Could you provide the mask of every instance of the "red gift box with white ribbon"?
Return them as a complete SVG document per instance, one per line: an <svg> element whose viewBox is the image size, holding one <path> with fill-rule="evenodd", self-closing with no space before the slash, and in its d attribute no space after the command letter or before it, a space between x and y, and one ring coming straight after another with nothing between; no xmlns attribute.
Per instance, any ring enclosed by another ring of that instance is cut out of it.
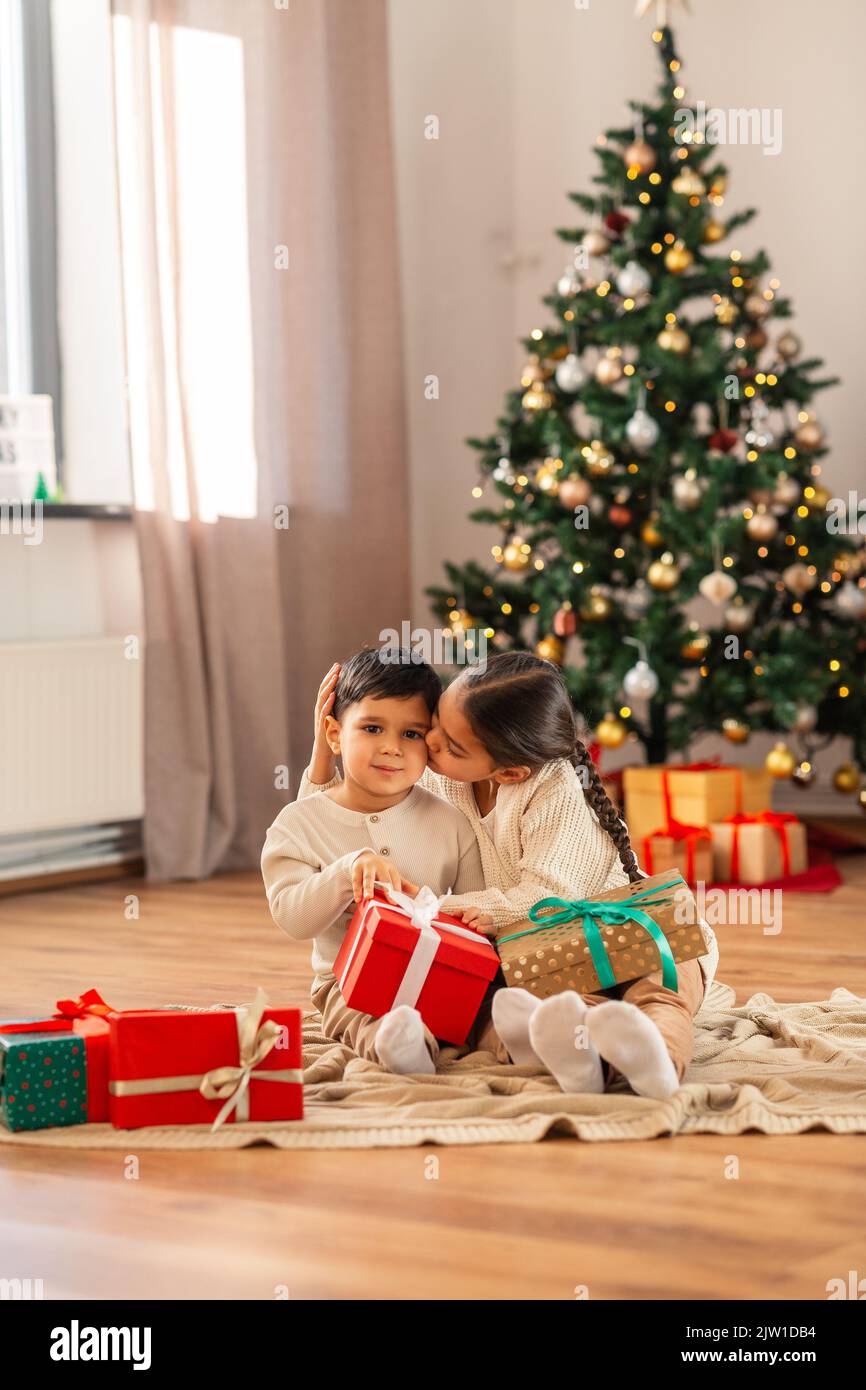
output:
<svg viewBox="0 0 866 1390"><path fill-rule="evenodd" d="M349 1007L378 1018L402 1004L416 1008L436 1039L461 1045L468 1035L487 988L500 964L492 943L458 919L439 910L441 901L428 889L421 889L416 899L390 890L393 901L380 894L359 904L333 966L343 998Z"/></svg>
<svg viewBox="0 0 866 1390"><path fill-rule="evenodd" d="M303 1118L303 1079L301 1045L301 1014L298 1008L268 1009L263 991L258 990L252 1004L231 1009L128 1011L110 1017L110 1119L115 1128L131 1129L149 1125L210 1124L212 1133L226 1122L291 1120Z"/></svg>

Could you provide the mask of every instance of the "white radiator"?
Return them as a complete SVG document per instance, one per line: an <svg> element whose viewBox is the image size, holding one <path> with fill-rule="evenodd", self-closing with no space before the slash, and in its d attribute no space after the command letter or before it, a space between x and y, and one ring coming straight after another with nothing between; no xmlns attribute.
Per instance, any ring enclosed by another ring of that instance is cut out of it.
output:
<svg viewBox="0 0 866 1390"><path fill-rule="evenodd" d="M56 831L139 819L143 813L143 655L129 657L123 638L96 638L37 643L0 643L0 836L21 837L32 832Z"/></svg>

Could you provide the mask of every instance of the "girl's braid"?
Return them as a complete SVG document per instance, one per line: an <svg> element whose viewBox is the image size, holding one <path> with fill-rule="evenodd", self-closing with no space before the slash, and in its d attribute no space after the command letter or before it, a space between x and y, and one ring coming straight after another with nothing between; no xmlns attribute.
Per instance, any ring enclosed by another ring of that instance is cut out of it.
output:
<svg viewBox="0 0 866 1390"><path fill-rule="evenodd" d="M628 831L617 809L606 793L597 769L587 748L580 740L576 739L574 756L572 760L580 778L588 804L597 817L601 827L611 838L618 852L623 867L631 883L642 877L630 841Z"/></svg>

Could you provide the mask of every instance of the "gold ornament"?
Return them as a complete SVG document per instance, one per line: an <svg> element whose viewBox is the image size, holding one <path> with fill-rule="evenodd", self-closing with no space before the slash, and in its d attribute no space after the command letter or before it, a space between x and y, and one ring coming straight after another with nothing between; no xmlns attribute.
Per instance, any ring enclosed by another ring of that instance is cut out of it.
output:
<svg viewBox="0 0 866 1390"><path fill-rule="evenodd" d="M607 748L616 748L621 746L627 735L627 729L623 721L616 717L611 713L607 713L596 727L595 736L601 746Z"/></svg>
<svg viewBox="0 0 866 1390"><path fill-rule="evenodd" d="M744 722L738 719L731 717L722 721L722 731L725 737L731 742L737 744L745 743L748 739L750 735L750 727Z"/></svg>
<svg viewBox="0 0 866 1390"><path fill-rule="evenodd" d="M621 362L618 354L613 355L607 354L599 360L595 370L596 381L605 386L611 386L617 383L623 375Z"/></svg>
<svg viewBox="0 0 866 1390"><path fill-rule="evenodd" d="M614 461L612 456L607 450L602 441L595 439L581 451L586 463L587 470L590 476L598 478L607 476L611 470Z"/></svg>
<svg viewBox="0 0 866 1390"><path fill-rule="evenodd" d="M671 189L676 193L687 197L702 196L706 191L706 187L702 179L695 170L687 166L671 181Z"/></svg>
<svg viewBox="0 0 866 1390"><path fill-rule="evenodd" d="M730 574L722 570L718 570L710 573L702 578L698 586L700 593L711 602L718 605L725 603L737 592L737 582Z"/></svg>
<svg viewBox="0 0 866 1390"><path fill-rule="evenodd" d="M744 310L747 316L754 321L761 321L769 315L771 311L771 305L761 294L751 294L744 300Z"/></svg>
<svg viewBox="0 0 866 1390"><path fill-rule="evenodd" d="M681 241L677 241L667 251L664 259L666 267L671 273L681 274L692 265L694 258L693 254Z"/></svg>
<svg viewBox="0 0 866 1390"><path fill-rule="evenodd" d="M861 811L866 812L866 790L861 790L858 795L858 801Z"/></svg>
<svg viewBox="0 0 866 1390"><path fill-rule="evenodd" d="M806 452L813 452L822 446L824 439L824 434L822 428L814 418L810 418L799 424L794 433L794 439L798 447Z"/></svg>
<svg viewBox="0 0 866 1390"><path fill-rule="evenodd" d="M775 537L778 531L778 521L774 514L760 507L747 521L746 530L751 538L761 543L767 543Z"/></svg>
<svg viewBox="0 0 866 1390"><path fill-rule="evenodd" d="M704 243L716 243L725 237L726 233L726 229L724 225L714 219L710 219L705 225L703 232L702 239Z"/></svg>
<svg viewBox="0 0 866 1390"><path fill-rule="evenodd" d="M565 508L572 509L587 503L592 491L589 483L577 474L572 474L559 484L558 493L558 499Z"/></svg>
<svg viewBox="0 0 866 1390"><path fill-rule="evenodd" d="M723 326L730 326L737 320L738 314L738 307L730 299L723 297L715 307L715 315L719 323Z"/></svg>
<svg viewBox="0 0 866 1390"><path fill-rule="evenodd" d="M696 625L692 625L689 630L689 634L679 653L684 659L692 661L702 661L709 650L711 640L709 634Z"/></svg>
<svg viewBox="0 0 866 1390"><path fill-rule="evenodd" d="M524 543L520 537L516 536L503 548L503 564L506 569L517 572L524 570L531 564L531 552L528 546L524 549Z"/></svg>
<svg viewBox="0 0 866 1390"><path fill-rule="evenodd" d="M790 778L796 765L796 760L794 755L784 742L778 742L766 757L765 768L773 777L780 779Z"/></svg>
<svg viewBox="0 0 866 1390"><path fill-rule="evenodd" d="M664 350L672 352L677 355L683 355L688 352L691 345L691 340L688 333L680 327L675 325L664 328L658 335L656 340L658 345Z"/></svg>
<svg viewBox="0 0 866 1390"><path fill-rule="evenodd" d="M801 348L801 342L797 335L790 331L782 334L777 341L776 347L779 354L785 361L790 360L799 355Z"/></svg>
<svg viewBox="0 0 866 1390"><path fill-rule="evenodd" d="M538 357L532 356L524 371L521 380L521 384L528 388L522 398L521 404L524 410L531 412L550 408L553 403L553 396L547 389L545 383L547 374L541 365Z"/></svg>
<svg viewBox="0 0 866 1390"><path fill-rule="evenodd" d="M845 762L837 768L833 775L833 784L835 789L842 794L852 794L858 791L860 784L860 771L858 767L850 762Z"/></svg>
<svg viewBox="0 0 866 1390"><path fill-rule="evenodd" d="M584 622L599 622L608 619L612 612L612 604L608 598L593 588L579 611L580 618Z"/></svg>
<svg viewBox="0 0 866 1390"><path fill-rule="evenodd" d="M665 552L660 559L651 563L647 572L647 579L651 587L661 592L668 592L676 586L680 578L680 571L673 561L673 557L670 552Z"/></svg>
<svg viewBox="0 0 866 1390"><path fill-rule="evenodd" d="M658 526L658 513L652 513L644 523L641 529L641 537L644 543L654 548L659 547L664 544L664 538Z"/></svg>
<svg viewBox="0 0 866 1390"><path fill-rule="evenodd" d="M782 570L782 580L790 592L794 594L797 599L801 598L815 586L817 579L804 564L797 562Z"/></svg>
<svg viewBox="0 0 866 1390"><path fill-rule="evenodd" d="M559 491L559 472L551 460L547 460L539 466L534 475L534 485L547 496L556 497Z"/></svg>
<svg viewBox="0 0 866 1390"><path fill-rule="evenodd" d="M637 168L640 174L648 174L655 168L656 160L656 155L651 145L644 140L636 140L624 152L624 162L627 168Z"/></svg>
<svg viewBox="0 0 866 1390"><path fill-rule="evenodd" d="M819 513L825 511L830 498L830 494L826 488L815 485L812 496L805 499L806 504L811 512Z"/></svg>
<svg viewBox="0 0 866 1390"><path fill-rule="evenodd" d="M584 236L582 245L590 257L599 257L605 254L610 248L610 241L601 229L592 229Z"/></svg>
<svg viewBox="0 0 866 1390"><path fill-rule="evenodd" d="M563 642L555 636L550 635L541 639L535 646L535 654L542 659L559 666L563 664L565 652L565 647Z"/></svg>

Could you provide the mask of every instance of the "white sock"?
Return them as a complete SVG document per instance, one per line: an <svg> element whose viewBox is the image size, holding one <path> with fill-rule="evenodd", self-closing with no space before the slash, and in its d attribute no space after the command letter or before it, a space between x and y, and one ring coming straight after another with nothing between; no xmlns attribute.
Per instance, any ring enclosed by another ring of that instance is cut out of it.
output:
<svg viewBox="0 0 866 1390"><path fill-rule="evenodd" d="M529 1031L532 1047L543 1064L554 1077L563 1091L569 1093L601 1093L604 1088L603 1070L600 1058L586 1031L581 1040L587 1045L581 1046L576 1036L577 1029L585 1026L588 1014L592 1012L581 997L573 990L545 999L530 1018Z"/></svg>
<svg viewBox="0 0 866 1390"><path fill-rule="evenodd" d="M492 1010L492 1021L497 1034L505 1046L513 1062L519 1065L538 1065L540 1060L532 1047L529 1032L530 1019L542 1002L525 988L499 988L493 997Z"/></svg>
<svg viewBox="0 0 866 1390"><path fill-rule="evenodd" d="M661 1033L649 1016L627 1001L609 1001L590 1010L588 1023L589 1033L600 1054L625 1077L631 1087L638 1095L659 1099L667 1098L679 1089L680 1083Z"/></svg>
<svg viewBox="0 0 866 1390"><path fill-rule="evenodd" d="M429 1051L424 1034L424 1026L420 1015L416 1009L405 1005L393 1010L383 1017L375 1037L375 1050L382 1065L390 1072L401 1075L414 1074L435 1074L435 1065Z"/></svg>

